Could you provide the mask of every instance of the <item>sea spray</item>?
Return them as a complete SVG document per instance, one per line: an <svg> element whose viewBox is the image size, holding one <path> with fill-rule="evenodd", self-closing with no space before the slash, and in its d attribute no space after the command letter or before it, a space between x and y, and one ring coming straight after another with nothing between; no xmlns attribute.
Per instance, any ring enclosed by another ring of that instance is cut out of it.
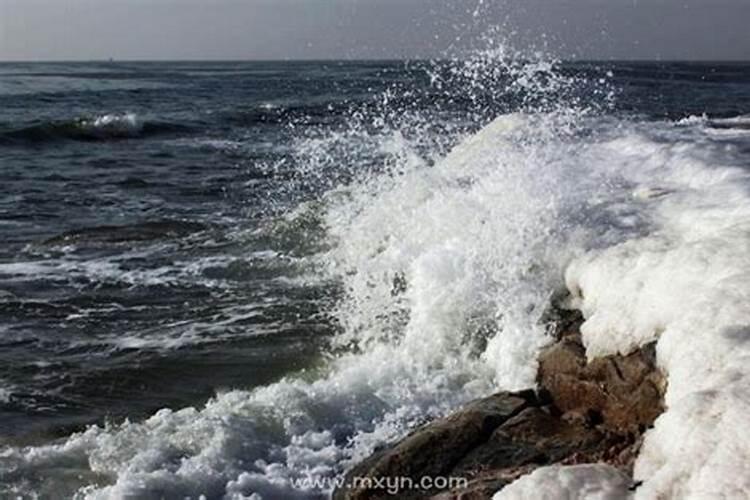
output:
<svg viewBox="0 0 750 500"><path fill-rule="evenodd" d="M501 387L514 388L533 385L536 350L546 342L546 326L540 321L552 293L562 287L562 265L571 253L560 217L582 198L573 194L581 181L565 171L577 161L569 154L577 134L573 116L587 114L559 101L560 112L549 105L535 114L532 109L546 92L557 93L576 82L557 75L554 64L526 60L506 61L507 51L493 49L466 62L438 63L427 73L433 83L423 94L413 92L413 108L397 97L404 94L397 88L385 92L373 107L351 106L349 127L332 131L306 132L296 143L297 182L326 186L327 194L315 203L328 241L315 260L326 277L339 282L344 296L333 312L342 333L333 340L336 356L313 376L292 376L262 389L221 393L202 409L162 410L146 420L91 428L56 445L5 449L2 474L8 491L62 492L93 498L152 495L230 497L255 493L268 498L319 495L315 486L299 489L301 477L335 477L378 444L397 437L417 423ZM463 109L450 126L435 127L437 118ZM448 104L431 109L424 101L436 100L435 92ZM518 112L494 118L510 105L514 102ZM61 483L59 478L73 471L78 479ZM490 121L490 126L474 137L472 130Z"/></svg>
<svg viewBox="0 0 750 500"><path fill-rule="evenodd" d="M0 493L87 498L199 498L317 498L330 492L318 479L334 478L383 443L400 436L419 423L452 410L468 400L499 390L533 386L537 350L549 340L543 317L552 297L569 287L593 322L584 334L595 352L628 348L659 333L670 319L649 315L650 299L670 291L648 272L656 268L658 276L683 276L664 249L676 249L691 270L705 270L706 252L689 253L703 243L714 219L725 222L715 233L728 238L744 212L733 210L743 203L745 178L730 164L736 151L707 146L713 140L701 122L676 126L663 122L644 122L610 114L611 84L566 74L560 64L495 46L467 60L428 66L426 91L393 87L372 103L348 105L348 123L331 130L323 126L299 132L290 163L296 168L294 182L312 198L277 223L271 234L282 234L297 223L321 229L319 253L306 259L321 279L336 282L343 298L330 310L340 332L331 342L332 353L317 366L257 389L221 392L200 408L162 409L147 419L93 426L59 441L37 446L7 446L0 453ZM636 473L647 482L645 491L671 491L680 472L662 437L692 421L680 410L657 423L657 439L647 443ZM731 270L742 256L742 233L720 252L722 266L700 274L684 288L702 291L700 278L722 290L708 275L729 278L730 290L745 290ZM741 364L720 345L710 352L736 371L718 373L718 380L741 378ZM714 459L698 453L696 486L712 461L726 464L727 448ZM585 468L591 483L612 485L610 472ZM680 214L701 215L701 231L688 232ZM578 476L582 471L544 471L545 477ZM677 352L683 335L672 335L666 354ZM690 384L676 384L675 398L691 394ZM692 300L685 302L698 311L715 303ZM663 310L679 317L679 299ZM698 401L707 422L717 414ZM716 390L712 376L702 371L707 389ZM742 338L741 331L724 330L726 339ZM721 393L713 401L728 407L731 400ZM713 186L708 206L703 204L706 184ZM650 264L631 276L630 269L641 261ZM717 426L725 437L734 419ZM630 315L617 315L617 307L627 307ZM739 307L741 292L729 304ZM656 470L658 482L648 482Z"/></svg>

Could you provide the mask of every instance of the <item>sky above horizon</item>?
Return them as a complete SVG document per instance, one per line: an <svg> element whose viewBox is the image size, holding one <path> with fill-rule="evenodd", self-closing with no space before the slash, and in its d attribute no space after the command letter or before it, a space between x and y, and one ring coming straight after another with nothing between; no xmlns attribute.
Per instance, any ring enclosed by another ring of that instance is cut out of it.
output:
<svg viewBox="0 0 750 500"><path fill-rule="evenodd" d="M565 59L750 60L750 0L203 0L0 0L0 60L186 59L387 59L443 57L479 44L480 35L493 27L519 49L537 48Z"/></svg>

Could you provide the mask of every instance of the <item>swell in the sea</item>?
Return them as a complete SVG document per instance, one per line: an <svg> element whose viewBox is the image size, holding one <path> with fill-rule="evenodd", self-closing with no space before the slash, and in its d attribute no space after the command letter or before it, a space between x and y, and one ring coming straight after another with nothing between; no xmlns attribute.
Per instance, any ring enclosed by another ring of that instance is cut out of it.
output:
<svg viewBox="0 0 750 500"><path fill-rule="evenodd" d="M84 117L66 121L53 121L25 126L0 132L0 144L38 144L53 143L66 140L94 142L172 134L189 130L189 126L165 122L143 120L133 113L107 114L91 117Z"/></svg>

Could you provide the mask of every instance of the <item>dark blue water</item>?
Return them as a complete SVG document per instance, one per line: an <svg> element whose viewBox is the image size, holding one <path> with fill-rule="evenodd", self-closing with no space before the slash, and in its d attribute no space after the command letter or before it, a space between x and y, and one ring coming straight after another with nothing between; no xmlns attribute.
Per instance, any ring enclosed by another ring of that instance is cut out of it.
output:
<svg viewBox="0 0 750 500"><path fill-rule="evenodd" d="M315 366L338 327L325 314L340 292L336 284L298 278L309 272L304 258L326 246L317 220L290 223L284 216L301 204L317 201L329 188L377 171L385 155L365 144L342 151L335 143L312 163L299 145L355 126L376 129L388 122L402 126L414 114L434 129L424 151L443 153L466 131L475 130L495 116L530 104L522 94L504 92L501 77L466 94L458 77L436 86L436 76L450 74L449 64L388 62L232 63L117 63L0 64L0 395L0 442L42 440L103 419L141 418L160 408L200 404L219 390L264 385L302 367ZM719 118L750 114L750 64L622 63L562 65L561 73L595 82L605 79L613 94L605 113L644 116L647 120L674 119L703 114ZM594 86L577 87L584 101Z"/></svg>

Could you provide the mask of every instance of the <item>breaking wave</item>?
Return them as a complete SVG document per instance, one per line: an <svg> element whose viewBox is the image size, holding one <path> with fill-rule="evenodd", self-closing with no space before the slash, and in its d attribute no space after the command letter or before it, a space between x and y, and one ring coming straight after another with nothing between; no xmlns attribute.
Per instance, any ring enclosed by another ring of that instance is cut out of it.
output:
<svg viewBox="0 0 750 500"><path fill-rule="evenodd" d="M351 129L300 139L297 151L303 182L312 182L331 167L352 169L350 183L333 182L317 204L327 245L311 259L322 277L340 284L344 296L332 313L341 329L330 354L320 365L251 391L237 390L219 394L201 408L163 409L146 420L94 426L49 445L5 448L0 452L0 493L85 498L320 498L331 492L301 487L301 479L332 478L382 444L429 418L445 414L468 400L500 390L534 387L538 351L550 341L546 312L552 301L564 297L587 317L582 332L589 356L625 351L658 338L658 361L668 376L667 410L647 436L635 473L639 497L720 497L749 487L750 443L742 425L750 411L748 390L750 275L748 172L734 150L703 121L647 122L608 113L609 88L560 75L553 62L513 58L496 50L433 75L438 85L445 74L468 95L479 90L515 95L516 111L496 116L477 132L459 125L437 138L429 120L398 107L386 95L376 114L353 114ZM614 495L629 496L621 476L602 466L542 470L509 488L506 494L533 497L540 492L593 484ZM376 168L364 169L360 159L366 147L381 160ZM601 102L597 107L578 101L581 84ZM288 219L310 217L310 204L299 207ZM472 108L466 119L482 119ZM129 121L116 121L115 134ZM86 125L101 131L111 125Z"/></svg>
<svg viewBox="0 0 750 500"><path fill-rule="evenodd" d="M143 137L180 132L189 129L185 126L171 123L154 121L144 121L135 114L131 113L107 114L90 117L84 117L73 120L48 122L0 132L0 143L10 144L17 143L48 143L67 140L94 142Z"/></svg>

